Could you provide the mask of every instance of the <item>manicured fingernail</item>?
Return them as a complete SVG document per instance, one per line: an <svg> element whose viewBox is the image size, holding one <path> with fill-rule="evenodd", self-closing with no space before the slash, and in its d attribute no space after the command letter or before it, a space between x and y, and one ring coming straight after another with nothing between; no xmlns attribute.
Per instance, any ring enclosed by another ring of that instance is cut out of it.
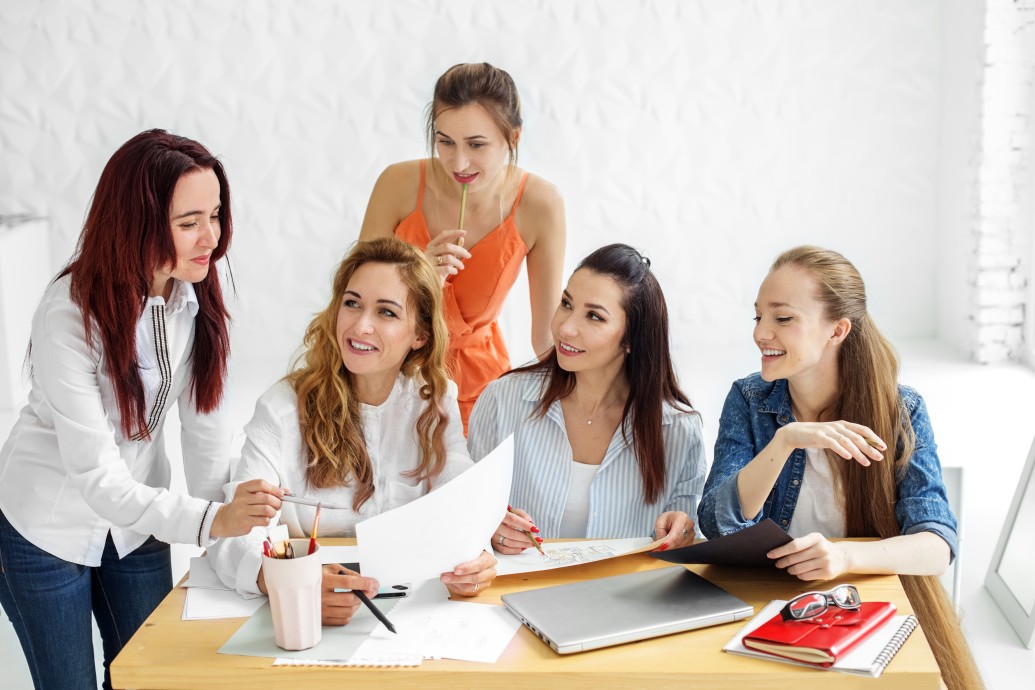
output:
<svg viewBox="0 0 1035 690"><path fill-rule="evenodd" d="M540 531L537 527L533 525L530 531L534 533L539 533Z"/></svg>
<svg viewBox="0 0 1035 690"><path fill-rule="evenodd" d="M663 544L657 548L660 551L664 551L668 549L668 544Z"/></svg>
<svg viewBox="0 0 1035 690"><path fill-rule="evenodd" d="M512 510L512 508L508 503L507 509L509 510L507 511Z"/></svg>
<svg viewBox="0 0 1035 690"><path fill-rule="evenodd" d="M537 542L542 543L543 541L543 539L539 537L537 537L535 538Z"/></svg>

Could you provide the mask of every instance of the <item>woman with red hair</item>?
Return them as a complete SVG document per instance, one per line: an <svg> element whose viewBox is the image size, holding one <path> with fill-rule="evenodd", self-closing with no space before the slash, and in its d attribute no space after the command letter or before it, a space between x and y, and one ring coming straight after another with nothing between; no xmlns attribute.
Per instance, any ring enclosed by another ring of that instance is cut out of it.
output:
<svg viewBox="0 0 1035 690"><path fill-rule="evenodd" d="M31 382L30 396L0 454L0 602L15 626L36 688L96 688L91 623L92 611L104 642L105 687L109 687L108 664L172 587L169 543L209 544L216 537L244 535L255 525L266 525L280 505L281 490L261 480L242 485L230 503L221 503L223 483L228 482L231 432L219 411L224 392L229 350L228 315L214 263L226 254L232 235L229 186L221 163L197 142L157 129L134 136L113 155L102 172L74 257L46 290L33 319L28 360ZM170 465L164 449L163 426L173 401L178 403L185 473L190 496L169 492Z"/></svg>

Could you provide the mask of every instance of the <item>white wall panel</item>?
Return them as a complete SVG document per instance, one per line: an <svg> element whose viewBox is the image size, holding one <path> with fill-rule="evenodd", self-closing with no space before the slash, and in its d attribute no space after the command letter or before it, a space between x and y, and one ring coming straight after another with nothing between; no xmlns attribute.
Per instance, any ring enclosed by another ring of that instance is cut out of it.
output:
<svg viewBox="0 0 1035 690"><path fill-rule="evenodd" d="M436 76L458 61L488 60L511 71L522 92L526 121L519 162L560 186L568 207L568 267L603 242L629 241L650 255L670 301L683 370L709 347L749 347L751 307L758 283L776 252L805 241L841 249L860 266L870 285L872 310L893 339L935 335L941 44L939 2L925 1L714 2L562 0L556 2L255 0L247 2L96 0L0 1L0 211L49 215L53 267L68 258L102 165L118 145L143 128L159 126L200 140L223 157L233 186L235 222L232 262L239 294L233 340L238 358L267 360L270 380L283 371L312 312L323 306L331 268L357 234L370 189L384 165L423 154L422 114ZM528 356L527 298L519 294L506 311L505 327L517 362ZM741 373L757 365L748 352Z"/></svg>

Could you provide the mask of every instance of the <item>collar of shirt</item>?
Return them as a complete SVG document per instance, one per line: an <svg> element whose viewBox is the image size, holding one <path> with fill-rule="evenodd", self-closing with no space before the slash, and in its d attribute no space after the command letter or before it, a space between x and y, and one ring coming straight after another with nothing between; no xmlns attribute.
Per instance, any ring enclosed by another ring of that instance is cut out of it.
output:
<svg viewBox="0 0 1035 690"><path fill-rule="evenodd" d="M161 296L149 296L145 304L145 309L153 305L166 305L166 316L172 316L176 315L185 308L189 309L191 317L196 317L200 307L193 284L191 283L172 278L173 286L168 302Z"/></svg>

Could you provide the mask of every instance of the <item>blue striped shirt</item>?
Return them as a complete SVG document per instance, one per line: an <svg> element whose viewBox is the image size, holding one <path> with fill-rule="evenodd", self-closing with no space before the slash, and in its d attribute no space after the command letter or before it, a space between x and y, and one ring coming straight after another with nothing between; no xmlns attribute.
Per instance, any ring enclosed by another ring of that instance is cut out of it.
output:
<svg viewBox="0 0 1035 690"><path fill-rule="evenodd" d="M530 418L540 398L543 377L532 372L505 376L489 385L480 396L470 418L468 447L473 460L479 461L511 433L515 433L515 453L511 505L529 512L544 538L562 538L571 536L558 533L567 498L571 474L572 450L567 437L560 403L555 401L542 419ZM642 479L633 447L624 441L620 425L615 432L591 486L586 538L618 538L652 536L656 518L665 511L684 511L696 522L696 509L701 496L707 469L700 415L664 405L662 422L665 453L665 486L657 502L649 505L644 502Z"/></svg>

